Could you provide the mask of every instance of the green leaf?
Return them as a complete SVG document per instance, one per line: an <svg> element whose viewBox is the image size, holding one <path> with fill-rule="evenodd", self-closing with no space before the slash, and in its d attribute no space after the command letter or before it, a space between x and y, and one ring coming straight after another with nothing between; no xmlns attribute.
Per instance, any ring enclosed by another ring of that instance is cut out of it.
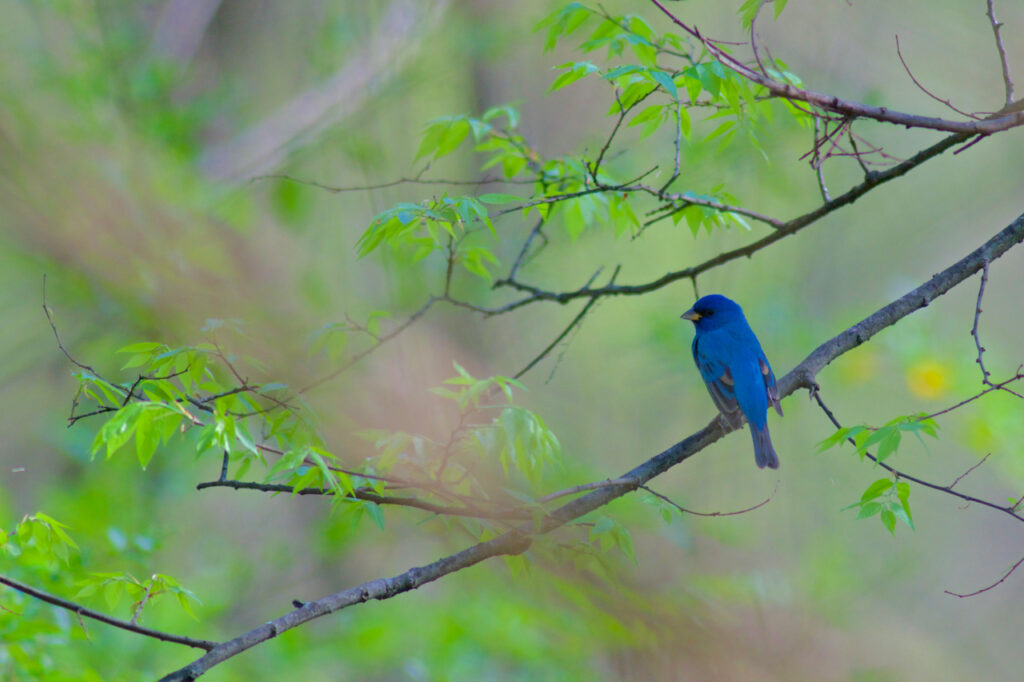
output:
<svg viewBox="0 0 1024 682"><path fill-rule="evenodd" d="M894 535L895 529L896 517L892 511L888 509L883 509L880 513L880 519L883 525L888 529L890 533Z"/></svg>
<svg viewBox="0 0 1024 682"><path fill-rule="evenodd" d="M683 137L689 139L691 135L691 119L688 110L681 106L677 106L678 123Z"/></svg>
<svg viewBox="0 0 1024 682"><path fill-rule="evenodd" d="M363 503L363 505L365 510L371 518L381 530L385 530L385 524L383 512L379 505L373 502L367 501Z"/></svg>
<svg viewBox="0 0 1024 682"><path fill-rule="evenodd" d="M644 71L642 67L635 65L622 65L609 70L602 75L602 79L613 80L628 75ZM615 26L615 23L610 25Z"/></svg>
<svg viewBox="0 0 1024 682"><path fill-rule="evenodd" d="M888 478L882 478L871 484L864 492L861 497L861 502L864 502L875 499L892 490L894 485L892 479Z"/></svg>
<svg viewBox="0 0 1024 682"><path fill-rule="evenodd" d="M198 620L198 618L194 612L191 605L191 600L200 601L192 593L187 590L182 589L182 590L176 592L176 597L179 604L186 613L194 619Z"/></svg>
<svg viewBox="0 0 1024 682"><path fill-rule="evenodd" d="M868 502L860 505L860 510L857 515L857 519L867 518L879 513L882 509L882 504L877 502Z"/></svg>
<svg viewBox="0 0 1024 682"><path fill-rule="evenodd" d="M663 117L664 109L665 105L651 105L644 108L641 112L634 116L628 125L630 127L643 124L655 119L660 122Z"/></svg>
<svg viewBox="0 0 1024 682"><path fill-rule="evenodd" d="M853 429L859 427L854 427L850 428L840 428L832 435L818 443L818 451L819 453L829 449L846 440L846 439L855 435ZM863 431L863 426L859 428Z"/></svg>
<svg viewBox="0 0 1024 682"><path fill-rule="evenodd" d="M121 368L122 370L144 365L149 361L150 355L148 354L138 354L132 356Z"/></svg>
<svg viewBox="0 0 1024 682"><path fill-rule="evenodd" d="M655 81L671 95L674 99L678 100L678 93L677 88L671 76L667 73L658 69L650 69L649 73Z"/></svg>
<svg viewBox="0 0 1024 682"><path fill-rule="evenodd" d="M883 461L897 451L901 440L901 435L900 431L894 429L880 442L876 456L878 461Z"/></svg>
<svg viewBox="0 0 1024 682"><path fill-rule="evenodd" d="M491 281L492 277L485 264L487 262L496 265L500 264L497 258L491 251L485 247L479 246L465 248L461 253L461 257L462 263L466 270L486 280Z"/></svg>
<svg viewBox="0 0 1024 682"><path fill-rule="evenodd" d="M145 470L155 453L158 443L158 438L153 428L153 424L155 413L153 410L144 410L136 421L135 436L137 457L143 470Z"/></svg>
<svg viewBox="0 0 1024 682"><path fill-rule="evenodd" d="M909 505L896 503L889 504L889 509L894 516L896 518L902 521L913 530L916 530L909 509Z"/></svg>
<svg viewBox="0 0 1024 682"><path fill-rule="evenodd" d="M120 601L124 591L124 585L119 581L108 581L103 587L103 596L110 610L114 610Z"/></svg>
<svg viewBox="0 0 1024 682"><path fill-rule="evenodd" d="M562 64L558 68L568 68L568 70L556 78L549 89L549 92L556 91L585 77L600 70L597 66L588 61Z"/></svg>

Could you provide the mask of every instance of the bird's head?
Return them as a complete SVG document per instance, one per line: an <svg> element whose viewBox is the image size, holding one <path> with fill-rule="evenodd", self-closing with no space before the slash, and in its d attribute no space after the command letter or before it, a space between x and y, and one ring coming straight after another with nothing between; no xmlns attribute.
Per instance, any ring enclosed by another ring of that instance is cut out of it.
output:
<svg viewBox="0 0 1024 682"><path fill-rule="evenodd" d="M701 298L688 310L682 314L680 318L692 321L697 329L701 331L710 331L724 326L734 321L744 319L742 308L738 304L722 295L712 294Z"/></svg>

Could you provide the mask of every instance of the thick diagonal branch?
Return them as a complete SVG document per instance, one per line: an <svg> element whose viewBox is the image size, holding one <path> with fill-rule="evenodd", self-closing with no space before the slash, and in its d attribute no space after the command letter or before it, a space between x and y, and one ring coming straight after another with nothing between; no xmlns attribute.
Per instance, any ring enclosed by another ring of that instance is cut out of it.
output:
<svg viewBox="0 0 1024 682"><path fill-rule="evenodd" d="M530 534L544 534L597 509L643 485L648 481L692 456L734 429L716 418L709 425L605 485L560 507L544 519L538 526L516 529L422 567L416 567L391 578L379 579L318 599L218 646L187 666L164 677L162 682L194 680L214 666L287 630L319 617L371 599L385 599L416 588L495 556L520 554L530 546ZM787 396L802 387L815 387L815 376L832 361L950 290L1024 240L1024 214L966 257L934 276L930 280L823 343L778 382L781 396Z"/></svg>

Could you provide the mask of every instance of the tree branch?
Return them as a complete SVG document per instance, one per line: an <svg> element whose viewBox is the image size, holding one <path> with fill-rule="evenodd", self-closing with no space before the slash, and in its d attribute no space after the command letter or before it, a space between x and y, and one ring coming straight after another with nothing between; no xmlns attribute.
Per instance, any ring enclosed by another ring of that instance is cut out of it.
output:
<svg viewBox="0 0 1024 682"><path fill-rule="evenodd" d="M4 576L0 576L0 583L8 586L29 596L72 612L81 617L85 617L131 632L163 641L211 651L219 645L213 641L195 639L164 632L140 626L135 623L111 617L99 612L89 609L78 604L37 589Z"/></svg>
<svg viewBox="0 0 1024 682"><path fill-rule="evenodd" d="M530 534L544 534L605 505L611 501L639 488L650 480L692 456L739 426L728 425L716 417L707 426L619 477L555 510L535 527L518 528L422 567L413 568L395 577L376 580L318 599L220 645L192 663L164 677L162 682L196 679L214 666L287 630L313 619L368 600L389 598L496 556L519 554L530 547ZM798 365L778 381L780 397L788 396L799 388L816 388L815 375L833 360L928 304L980 270L985 262L991 262L1024 240L1024 214L977 249L915 289L865 318L819 346Z"/></svg>
<svg viewBox="0 0 1024 682"><path fill-rule="evenodd" d="M487 510L469 506L457 507L436 504L413 497L385 496L356 488L348 498L384 505L404 506L443 515L505 520L527 520L531 518L529 513L513 509L503 510ZM195 489L200 490L211 488L229 488L237 490L253 490L265 492L293 494L304 496L331 496L335 493L329 489L313 487L298 489L288 485L263 483L234 480L217 480L198 483Z"/></svg>
<svg viewBox="0 0 1024 682"><path fill-rule="evenodd" d="M1014 104L1014 85L1009 70L1008 59L1004 48L1000 31L1004 23L998 21L994 13L994 0L987 0L987 10L986 14L989 19L993 32L996 45L1000 60L1002 75L1004 83L1005 101L1005 108L1010 109Z"/></svg>
<svg viewBox="0 0 1024 682"><path fill-rule="evenodd" d="M805 102L823 110L858 118L866 118L913 128L931 129L967 135L988 135L1015 127L1024 125L1024 110L1005 114L997 114L984 120L956 121L912 114L841 99L836 96L796 87L790 84L774 80L763 75L721 49L715 42L705 37L695 26L691 26L678 19L658 0L651 0L671 21L700 42L722 65L750 81L766 88L770 93L784 99Z"/></svg>
<svg viewBox="0 0 1024 682"><path fill-rule="evenodd" d="M1021 557L1018 561L1009 568L998 581L976 591L964 594L955 592L948 590L944 590L945 593L959 598L967 598L979 595L992 589L1003 583L1014 571L1024 563L1024 557Z"/></svg>
<svg viewBox="0 0 1024 682"><path fill-rule="evenodd" d="M714 512L698 512L683 507L668 497L644 485L638 487L670 505L682 513L687 514L704 517L719 517L741 515L758 509L768 504L773 498L778 489L778 482L776 486L772 493L769 497L762 501L749 507L735 511L725 512L718 511Z"/></svg>
<svg viewBox="0 0 1024 682"><path fill-rule="evenodd" d="M374 580L338 593L310 602L235 639L222 643L191 664L162 678L160 682L192 681L214 666L287 630L324 615L373 599L382 600L419 587L451 573L468 567L495 556L520 554L532 544L530 538L516 530L487 542L481 543L422 567L416 567L391 578Z"/></svg>
<svg viewBox="0 0 1024 682"><path fill-rule="evenodd" d="M1001 506L992 502L953 490L953 486L959 481L962 476L948 486L939 485L908 474L879 459L870 452L864 451L865 456L887 471L898 477L935 491L949 494L968 502L972 502L1008 514L1017 520L1024 522L1024 517L1017 514L1014 507L1008 506ZM826 406L821 397L819 391L814 391L814 398L829 420L837 429L843 427L830 409ZM848 438L850 442L856 445L854 439Z"/></svg>
<svg viewBox="0 0 1024 682"><path fill-rule="evenodd" d="M873 188L903 175L926 161L967 140L970 135L954 134L919 152L905 161L884 171L875 171L868 174L864 181L839 196L811 211L779 225L775 231L765 237L746 246L724 252L697 265L667 273L650 282L633 285L619 285L611 284L595 288L587 286L572 291L554 292L513 280L504 280L499 283L526 292L530 295L495 309L488 310L487 314L498 314L510 311L537 301L553 301L563 304L578 298L593 298L607 296L638 295L650 292L682 279L693 279L707 271L737 259L750 256L773 243L798 232L840 208L854 202Z"/></svg>

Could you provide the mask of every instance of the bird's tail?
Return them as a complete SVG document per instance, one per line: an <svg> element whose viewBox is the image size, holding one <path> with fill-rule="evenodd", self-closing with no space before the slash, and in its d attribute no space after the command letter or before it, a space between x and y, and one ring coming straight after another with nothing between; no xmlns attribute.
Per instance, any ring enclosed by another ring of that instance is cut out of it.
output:
<svg viewBox="0 0 1024 682"><path fill-rule="evenodd" d="M753 441L756 461L758 468L770 468L775 469L779 468L779 460L771 441L767 423L760 428L750 425Z"/></svg>

